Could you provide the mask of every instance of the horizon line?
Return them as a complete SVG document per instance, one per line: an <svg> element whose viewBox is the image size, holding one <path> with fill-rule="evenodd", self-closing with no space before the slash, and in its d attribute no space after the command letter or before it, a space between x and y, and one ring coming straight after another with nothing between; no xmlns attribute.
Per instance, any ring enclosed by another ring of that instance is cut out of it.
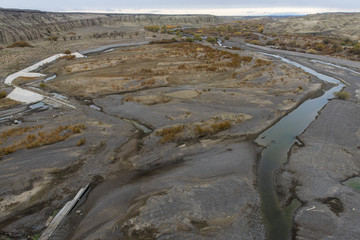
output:
<svg viewBox="0 0 360 240"><path fill-rule="evenodd" d="M340 13L359 13L360 9L345 9L323 8L292 8L286 7L284 8L233 8L211 9L140 9L95 9L97 10L91 9L31 9L9 8L0 8L1 9L15 10L34 11L52 12L67 13L85 13L108 14L137 14L180 15L203 15L226 16L230 17L243 16L255 17L278 16L302 16L312 14Z"/></svg>

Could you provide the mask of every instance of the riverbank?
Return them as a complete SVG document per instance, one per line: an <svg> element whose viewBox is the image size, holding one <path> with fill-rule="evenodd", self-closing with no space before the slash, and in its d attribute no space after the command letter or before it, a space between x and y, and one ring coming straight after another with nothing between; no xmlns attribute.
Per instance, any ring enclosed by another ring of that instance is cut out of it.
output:
<svg viewBox="0 0 360 240"><path fill-rule="evenodd" d="M332 100L321 112L319 116L299 137L301 144L294 146L291 150L289 160L278 172L276 182L279 193L284 204L294 197L302 202L302 207L298 209L294 217L294 237L307 239L314 238L319 239L328 237L352 239L357 239L360 212L359 199L360 195L357 189L344 185L344 181L360 175L360 155L359 114L360 108L355 93L358 88L357 75L335 67L324 68L319 64L314 67L322 67L322 71L340 79L344 79L349 85L344 89L351 93L351 98L347 100Z"/></svg>

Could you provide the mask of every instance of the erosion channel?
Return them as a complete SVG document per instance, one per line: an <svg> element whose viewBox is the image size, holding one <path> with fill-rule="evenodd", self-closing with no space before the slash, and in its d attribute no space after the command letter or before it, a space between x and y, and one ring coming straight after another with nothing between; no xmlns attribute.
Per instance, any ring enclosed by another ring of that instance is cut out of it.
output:
<svg viewBox="0 0 360 240"><path fill-rule="evenodd" d="M296 199L287 207L283 208L279 202L276 190L274 186L274 176L278 168L283 164L287 162L288 153L293 144L297 141L296 137L303 132L316 117L321 109L328 103L330 99L334 97L333 93L341 90L345 86L339 80L319 73L311 69L297 63L276 55L266 54L266 55L278 58L285 62L301 68L311 74L316 76L323 81L332 83L337 85L325 92L322 96L312 99L307 100L273 126L261 134L256 140L257 143L265 147L261 155L258 170L258 190L262 200L262 209L264 220L267 230L267 239L271 240L275 240L289 239L293 214L300 204Z"/></svg>

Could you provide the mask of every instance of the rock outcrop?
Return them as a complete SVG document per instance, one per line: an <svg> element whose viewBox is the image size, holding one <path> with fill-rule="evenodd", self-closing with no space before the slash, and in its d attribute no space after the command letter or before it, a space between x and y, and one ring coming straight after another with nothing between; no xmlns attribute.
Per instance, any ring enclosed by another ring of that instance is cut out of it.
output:
<svg viewBox="0 0 360 240"><path fill-rule="evenodd" d="M141 14L102 14L80 13L60 13L44 12L32 10L0 9L0 43L6 44L21 40L28 41L38 39L49 36L50 34L66 32L73 29L94 26L100 26L105 25L109 26L126 25L133 25L166 24L179 24L189 26L212 24L221 22L221 18L210 15L163 15Z"/></svg>

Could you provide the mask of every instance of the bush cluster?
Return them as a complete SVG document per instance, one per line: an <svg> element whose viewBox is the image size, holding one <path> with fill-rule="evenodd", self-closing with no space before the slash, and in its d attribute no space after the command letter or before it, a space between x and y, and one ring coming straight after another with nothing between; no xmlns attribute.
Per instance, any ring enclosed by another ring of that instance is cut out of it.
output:
<svg viewBox="0 0 360 240"><path fill-rule="evenodd" d="M184 127L183 125L180 125L172 127L168 128L165 128L156 132L157 137L158 136L160 136L163 138L158 142L163 143L164 143L172 141L175 139L176 135L183 131Z"/></svg>
<svg viewBox="0 0 360 240"><path fill-rule="evenodd" d="M7 95L6 91L1 91L0 94L0 99L5 98Z"/></svg>
<svg viewBox="0 0 360 240"><path fill-rule="evenodd" d="M338 92L335 92L334 95L336 97L339 99L344 100L346 100L350 98L350 93L346 91L342 91Z"/></svg>
<svg viewBox="0 0 360 240"><path fill-rule="evenodd" d="M0 156L7 155L21 149L30 149L63 141L68 138L74 134L81 133L81 130L86 129L85 125L81 124L71 126L60 126L55 129L46 132L44 131L39 131L36 133L29 133L26 137L19 140L8 146L0 148ZM1 141L0 145L6 142L9 137L21 136L25 133L30 132L43 127L44 126L36 126L34 127L26 127L14 128L4 132L0 133Z"/></svg>
<svg viewBox="0 0 360 240"><path fill-rule="evenodd" d="M30 44L25 41L17 41L7 46L7 48L11 48L24 47L32 47Z"/></svg>

